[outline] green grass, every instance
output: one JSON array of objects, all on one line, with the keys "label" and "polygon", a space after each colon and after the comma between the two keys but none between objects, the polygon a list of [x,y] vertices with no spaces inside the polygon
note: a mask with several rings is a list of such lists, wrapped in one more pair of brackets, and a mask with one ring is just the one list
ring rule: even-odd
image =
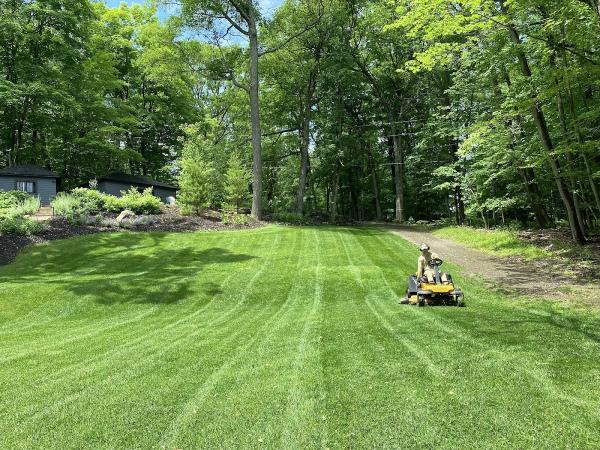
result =
[{"label": "green grass", "polygon": [[454,274],[467,294],[467,308],[414,308],[396,304],[405,289],[405,275],[413,271],[417,253],[412,245],[385,231],[371,229],[270,227],[239,232],[172,234],[98,234],[31,248],[11,265],[0,269],[0,448],[451,448],[599,448],[600,442],[600,318],[597,313],[570,309],[533,300],[509,302]]},{"label": "green grass", "polygon": [[464,226],[450,226],[435,230],[432,234],[461,243],[473,248],[499,256],[520,256],[529,260],[541,258],[552,255],[551,253],[545,250],[525,242],[520,239],[515,231],[507,230],[493,230],[477,229]]}]

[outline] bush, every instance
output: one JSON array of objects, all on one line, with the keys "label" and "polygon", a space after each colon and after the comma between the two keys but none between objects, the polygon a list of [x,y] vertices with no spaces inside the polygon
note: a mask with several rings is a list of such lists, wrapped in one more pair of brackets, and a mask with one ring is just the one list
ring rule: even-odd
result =
[{"label": "bush", "polygon": [[40,233],[43,229],[43,225],[39,222],[30,219],[19,217],[8,217],[0,217],[0,234],[10,234],[24,236]]},{"label": "bush", "polygon": [[112,196],[93,189],[81,188],[74,188],[71,193],[74,197],[79,198],[91,209],[95,211],[100,211],[106,209],[105,204],[109,198],[114,196]]},{"label": "bush", "polygon": [[303,224],[308,223],[304,216],[296,213],[284,212],[280,212],[272,214],[272,220],[278,222],[294,224]]},{"label": "bush", "polygon": [[136,188],[132,187],[126,192],[121,192],[122,196],[116,199],[116,204],[110,206],[120,205],[120,211],[128,209],[137,214],[158,214],[161,210],[161,203],[160,199],[152,194],[152,188],[148,186],[141,194]]},{"label": "bush", "polygon": [[108,194],[104,200],[103,210],[110,212],[115,212],[119,213],[123,210],[121,200],[120,198],[115,196],[109,195]]},{"label": "bush", "polygon": [[39,198],[28,196],[24,201],[19,203],[19,204],[12,208],[12,210],[17,216],[21,217],[27,215],[35,214],[41,207],[41,203]]},{"label": "bush", "polygon": [[249,220],[247,215],[243,214],[236,214],[233,219],[233,223],[236,225],[244,225],[248,224]]},{"label": "bush", "polygon": [[246,225],[249,221],[248,216],[244,214],[239,214],[237,211],[237,207],[229,205],[224,207],[221,216],[223,224]]},{"label": "bush", "polygon": [[70,224],[80,224],[84,222],[87,217],[98,212],[97,204],[83,195],[64,193],[59,193],[55,198],[51,204],[54,209],[54,213],[65,218]]},{"label": "bush", "polygon": [[2,210],[1,216],[13,218],[21,218],[27,215],[34,214],[40,209],[41,205],[39,198],[33,197],[25,193],[26,197],[24,199],[11,207]]},{"label": "bush", "polygon": [[15,206],[25,201],[31,197],[30,195],[24,192],[20,191],[0,191],[0,209],[7,209]]},{"label": "bush", "polygon": [[152,188],[148,188],[141,193],[136,188],[132,188],[126,192],[122,192],[122,197],[117,197],[91,189],[81,188],[76,188],[69,194],[60,192],[52,203],[55,214],[65,217],[69,223],[78,224],[87,223],[86,218],[101,211],[105,211],[118,213],[126,209],[130,210],[137,214],[155,214],[160,212],[161,204],[160,199],[152,195]]}]

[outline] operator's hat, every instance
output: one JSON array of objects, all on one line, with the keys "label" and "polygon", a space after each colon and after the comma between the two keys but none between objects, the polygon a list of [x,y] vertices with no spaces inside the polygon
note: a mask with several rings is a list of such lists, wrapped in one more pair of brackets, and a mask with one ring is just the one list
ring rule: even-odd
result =
[{"label": "operator's hat", "polygon": [[422,243],[419,249],[422,251],[429,250],[430,248],[426,243]]}]

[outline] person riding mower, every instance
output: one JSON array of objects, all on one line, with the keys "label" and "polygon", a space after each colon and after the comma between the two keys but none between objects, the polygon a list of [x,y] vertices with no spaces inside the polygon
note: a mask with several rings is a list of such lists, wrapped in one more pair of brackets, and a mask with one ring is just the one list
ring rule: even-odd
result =
[{"label": "person riding mower", "polygon": [[421,254],[418,260],[417,274],[409,276],[407,294],[400,302],[402,304],[409,304],[421,306],[430,305],[445,305],[464,306],[464,295],[460,289],[456,288],[450,274],[441,272],[440,268],[443,262],[436,253],[430,253],[430,247],[425,243],[420,246]]}]

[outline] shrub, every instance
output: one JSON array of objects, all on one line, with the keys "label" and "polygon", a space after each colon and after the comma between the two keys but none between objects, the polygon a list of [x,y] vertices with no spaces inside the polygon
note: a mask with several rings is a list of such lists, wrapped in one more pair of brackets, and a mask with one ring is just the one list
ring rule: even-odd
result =
[{"label": "shrub", "polygon": [[51,205],[54,207],[55,214],[65,217],[71,223],[87,223],[85,218],[101,211],[118,212],[128,209],[137,214],[155,214],[160,212],[161,204],[160,199],[152,195],[152,188],[148,188],[140,193],[135,187],[126,192],[122,192],[122,197],[117,197],[91,189],[81,188],[76,188],[70,194],[64,193],[59,193]]},{"label": "shrub", "polygon": [[14,191],[0,191],[0,209],[7,209],[15,206],[25,201],[31,197],[30,195],[24,192],[20,191],[12,190]]},{"label": "shrub", "polygon": [[239,214],[236,207],[231,205],[226,205],[223,209],[221,216],[223,224],[246,225],[249,221],[248,216],[244,214]]},{"label": "shrub", "polygon": [[8,217],[0,217],[0,234],[10,234],[24,236],[35,234],[37,234],[43,230],[43,225],[39,222],[27,218],[17,217]]},{"label": "shrub", "polygon": [[65,218],[70,224],[80,224],[84,222],[86,217],[87,217],[98,212],[97,205],[92,201],[82,195],[63,193],[59,193],[55,198],[51,204],[54,209],[54,213]]},{"label": "shrub", "polygon": [[105,204],[109,197],[114,197],[109,195],[93,189],[81,188],[74,188],[71,193],[74,197],[79,198],[91,209],[97,211],[105,210]]},{"label": "shrub", "polygon": [[27,215],[33,214],[39,210],[41,206],[39,198],[33,197],[25,193],[26,197],[22,200],[21,200],[16,204],[8,208],[2,210],[1,215],[5,217],[16,218],[21,218]]},{"label": "shrub", "polygon": [[123,210],[120,198],[115,196],[109,195],[108,194],[104,200],[104,204],[103,206],[105,211],[112,212],[120,212]]},{"label": "shrub", "polygon": [[17,216],[21,217],[27,215],[35,214],[41,207],[41,203],[39,198],[35,197],[28,196],[26,199],[15,206],[12,209]]},{"label": "shrub", "polygon": [[272,214],[272,220],[278,222],[294,224],[303,224],[308,221],[301,215],[296,213],[284,212],[280,212]]},{"label": "shrub", "polygon": [[132,187],[126,192],[121,192],[122,196],[115,202],[120,206],[120,210],[128,209],[137,214],[156,214],[161,212],[161,203],[160,199],[152,194],[152,188],[148,186],[141,194],[136,188]]},{"label": "shrub", "polygon": [[233,218],[233,223],[236,225],[246,225],[249,221],[248,216],[244,214],[235,214],[235,216]]}]

